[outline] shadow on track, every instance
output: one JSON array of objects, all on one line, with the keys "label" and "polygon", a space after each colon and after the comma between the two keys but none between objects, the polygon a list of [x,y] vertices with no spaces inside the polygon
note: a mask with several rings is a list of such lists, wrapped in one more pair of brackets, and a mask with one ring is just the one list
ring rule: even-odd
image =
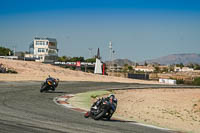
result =
[{"label": "shadow on track", "polygon": [[113,122],[118,122],[123,123],[121,122],[126,123],[138,123],[135,121],[127,121],[129,120],[125,121],[127,120],[122,120],[114,119],[106,120],[102,119],[102,121]]},{"label": "shadow on track", "polygon": [[46,93],[69,93],[65,91],[46,91],[48,92],[43,92]]}]

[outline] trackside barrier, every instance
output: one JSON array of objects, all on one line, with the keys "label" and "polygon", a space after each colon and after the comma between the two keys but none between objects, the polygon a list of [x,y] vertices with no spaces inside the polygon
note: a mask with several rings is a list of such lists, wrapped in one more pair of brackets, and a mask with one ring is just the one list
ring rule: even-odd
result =
[{"label": "trackside barrier", "polygon": [[163,83],[168,84],[176,85],[176,80],[168,79],[159,79],[159,83]]}]

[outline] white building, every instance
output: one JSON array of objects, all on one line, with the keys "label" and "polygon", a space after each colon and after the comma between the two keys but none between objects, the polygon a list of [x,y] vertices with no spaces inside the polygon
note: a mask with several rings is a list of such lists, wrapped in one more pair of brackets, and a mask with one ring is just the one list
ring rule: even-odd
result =
[{"label": "white building", "polygon": [[192,68],[186,67],[180,68],[182,67],[174,67],[174,71],[177,72],[190,72],[195,70]]},{"label": "white building", "polygon": [[133,69],[136,71],[151,72],[152,72],[156,69],[154,67],[144,66],[135,66],[137,67],[133,66]]},{"label": "white building", "polygon": [[122,67],[120,66],[109,66],[109,70],[111,71],[120,72],[122,69]]},{"label": "white building", "polygon": [[52,38],[43,38],[35,37],[29,48],[30,54],[26,54],[25,57],[30,58],[34,58],[37,60],[35,61],[42,62],[46,62],[50,63],[56,61],[58,56],[57,42],[56,39]]},{"label": "white building", "polygon": [[192,68],[187,67],[183,67],[182,70],[182,72],[187,72],[194,71],[194,69]]},{"label": "white building", "polygon": [[168,79],[159,79],[159,83],[169,84],[173,85],[176,85],[176,80]]}]

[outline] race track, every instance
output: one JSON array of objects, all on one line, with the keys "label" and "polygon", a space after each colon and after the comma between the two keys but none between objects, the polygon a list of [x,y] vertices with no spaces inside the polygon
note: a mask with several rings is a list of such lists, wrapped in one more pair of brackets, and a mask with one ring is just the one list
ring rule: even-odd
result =
[{"label": "race track", "polygon": [[39,91],[41,82],[0,82],[0,132],[3,133],[66,133],[70,132],[81,133],[85,132],[89,133],[91,132],[120,133],[168,133],[173,131],[169,131],[131,124],[135,122],[127,122],[118,120],[106,121],[97,121],[90,119],[85,119],[82,113],[76,112],[58,105],[53,102],[54,97],[60,96],[66,94],[73,94],[86,91],[103,89],[112,88],[122,88],[126,87],[131,88],[142,86],[143,85],[132,84],[110,83],[83,82],[61,82],[58,87],[55,93],[40,93]]}]

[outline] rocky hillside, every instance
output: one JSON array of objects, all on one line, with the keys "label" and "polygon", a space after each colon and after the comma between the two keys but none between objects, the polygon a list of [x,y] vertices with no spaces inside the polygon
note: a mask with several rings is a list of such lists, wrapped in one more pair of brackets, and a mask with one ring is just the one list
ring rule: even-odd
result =
[{"label": "rocky hillside", "polygon": [[169,64],[178,64],[182,63],[184,64],[195,63],[200,64],[200,54],[190,53],[192,54],[174,54],[166,56],[165,56],[155,59],[145,61],[148,63],[152,63],[156,62],[157,63],[166,65]]},{"label": "rocky hillside", "polygon": [[[178,64],[182,63],[184,64],[195,63],[200,64],[200,54],[190,53],[186,54],[188,53],[184,53],[182,54],[172,54],[170,55],[157,58],[156,59],[146,60],[147,63],[156,63],[165,65],[174,64]],[[113,64],[117,64],[119,66],[124,66],[124,64],[132,65],[136,64],[132,61],[127,59],[117,59],[113,61]],[[112,62],[109,61],[104,62],[108,65]],[[144,64],[145,61],[141,62],[138,64]]]},{"label": "rocky hillside", "polygon": [[[115,60],[111,63],[116,64],[119,66],[124,66],[125,64],[132,65],[135,63],[130,60],[126,59],[117,59]],[[108,65],[110,65],[111,62],[109,61],[104,62]]]}]

